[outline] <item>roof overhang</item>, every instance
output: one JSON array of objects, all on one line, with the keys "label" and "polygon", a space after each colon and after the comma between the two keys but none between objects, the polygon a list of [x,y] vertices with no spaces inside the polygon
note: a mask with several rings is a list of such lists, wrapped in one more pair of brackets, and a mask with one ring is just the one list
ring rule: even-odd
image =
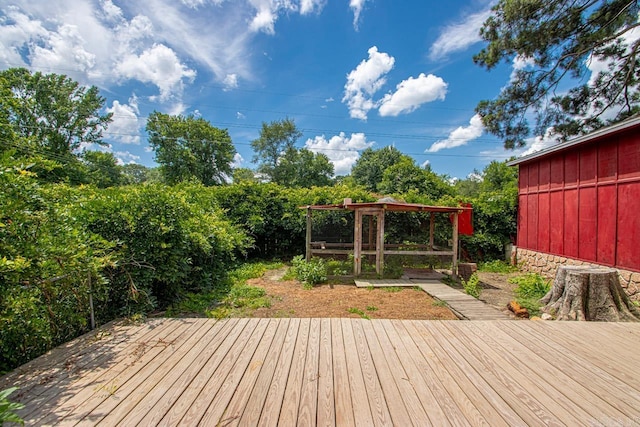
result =
[{"label": "roof overhang", "polygon": [[562,151],[566,150],[572,147],[594,141],[604,137],[610,136],[635,127],[640,126],[640,116],[635,117],[595,131],[589,134],[578,137],[558,144],[546,149],[527,155],[511,161],[507,162],[507,166],[514,166],[534,160]]},{"label": "roof overhang", "polygon": [[420,204],[397,202],[365,202],[361,203],[348,203],[324,205],[314,205],[300,206],[301,209],[322,210],[347,210],[374,209],[398,212],[424,212],[447,213],[459,213],[463,211],[474,210],[470,207],[462,207],[432,206]]}]

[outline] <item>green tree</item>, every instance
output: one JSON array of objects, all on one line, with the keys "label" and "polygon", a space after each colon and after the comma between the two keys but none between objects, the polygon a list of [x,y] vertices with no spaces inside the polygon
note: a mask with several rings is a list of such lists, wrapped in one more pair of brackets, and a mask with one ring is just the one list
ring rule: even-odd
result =
[{"label": "green tree", "polygon": [[[0,110],[8,112],[14,133],[32,142],[39,151],[56,156],[65,156],[75,152],[83,144],[93,143],[103,145],[102,132],[111,121],[112,113],[102,115],[98,112],[103,108],[105,99],[98,94],[98,90],[95,86],[85,87],[65,75],[33,73],[23,68],[12,68],[0,72],[0,83],[3,96],[0,100]],[[7,93],[11,93],[10,98],[4,98]]]},{"label": "green tree", "polygon": [[145,182],[149,179],[148,175],[151,170],[145,166],[139,164],[131,163],[125,165],[121,168],[125,184],[140,184]]},{"label": "green tree", "polygon": [[362,185],[368,190],[374,192],[378,190],[378,185],[382,182],[384,171],[391,166],[401,161],[403,154],[393,146],[389,146],[376,150],[369,148],[364,151],[352,168],[351,175],[356,184]]},{"label": "green tree", "polygon": [[[481,28],[481,35],[489,44],[473,58],[476,63],[490,70],[503,61],[510,63],[516,58],[529,65],[514,71],[513,77],[496,99],[481,101],[476,108],[487,130],[504,139],[505,148],[523,146],[531,131],[528,119],[535,115],[534,135],[543,136],[549,127],[562,138],[585,133],[636,114],[640,111],[640,38],[634,38],[629,31],[639,26],[638,16],[640,9],[638,1],[612,0],[598,2],[591,0],[562,1],[558,0],[501,0],[492,8],[493,12]],[[597,63],[593,71],[587,65]]]},{"label": "green tree", "polygon": [[288,187],[296,187],[309,188],[313,186],[327,186],[331,185],[334,168],[328,157],[321,153],[314,153],[307,149],[297,149],[292,147],[287,150],[276,167],[273,172],[273,182]]},{"label": "green tree", "polygon": [[83,154],[83,158],[87,166],[89,181],[93,184],[100,188],[122,185],[126,182],[122,172],[122,167],[118,163],[117,159],[112,153],[97,151],[85,151]]},{"label": "green tree", "polygon": [[282,157],[289,149],[293,148],[297,140],[302,136],[302,132],[298,130],[293,119],[286,118],[278,121],[273,121],[270,123],[263,122],[259,138],[251,142],[251,146],[256,153],[251,161],[258,164],[258,171],[273,180],[276,174],[276,169],[280,163]]},{"label": "green tree", "polygon": [[434,202],[445,195],[453,195],[453,190],[450,185],[430,169],[430,167],[423,168],[419,167],[411,157],[403,155],[399,161],[385,170],[381,181],[378,186],[379,191],[386,194],[400,194],[412,192],[426,196]]},{"label": "green tree", "polygon": [[149,135],[149,143],[155,151],[155,159],[161,166],[162,173],[167,183],[172,184],[195,178],[203,184],[208,186],[225,183],[227,178],[231,176],[231,163],[236,152],[227,130],[219,129],[213,126],[205,119],[192,116],[173,116],[154,111],[148,118],[146,129]]},{"label": "green tree", "polygon": [[247,168],[234,168],[232,174],[232,179],[233,183],[239,183],[243,182],[248,183],[257,183],[258,181],[255,175],[255,171],[251,169]]}]

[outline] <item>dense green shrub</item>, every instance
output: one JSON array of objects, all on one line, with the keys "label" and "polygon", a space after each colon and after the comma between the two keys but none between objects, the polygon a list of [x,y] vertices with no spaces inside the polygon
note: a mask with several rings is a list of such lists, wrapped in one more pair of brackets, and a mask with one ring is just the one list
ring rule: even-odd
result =
[{"label": "dense green shrub", "polygon": [[0,167],[0,372],[8,370],[87,330],[89,317],[89,306],[88,299],[90,278],[95,291],[102,292],[104,284],[100,278],[100,270],[113,261],[110,251],[112,244],[86,231],[61,203],[37,183],[31,173],[19,165],[11,166],[10,160],[4,158],[4,165]]},{"label": "dense green shrub", "polygon": [[307,262],[302,255],[293,258],[292,265],[293,272],[296,279],[305,285],[310,286],[317,284],[326,282],[327,278],[327,267],[325,261],[320,258],[313,258]]},{"label": "dense green shrub", "polygon": [[477,272],[474,272],[467,281],[463,279],[462,283],[465,293],[475,298],[479,298],[482,288],[481,289],[479,278]]}]

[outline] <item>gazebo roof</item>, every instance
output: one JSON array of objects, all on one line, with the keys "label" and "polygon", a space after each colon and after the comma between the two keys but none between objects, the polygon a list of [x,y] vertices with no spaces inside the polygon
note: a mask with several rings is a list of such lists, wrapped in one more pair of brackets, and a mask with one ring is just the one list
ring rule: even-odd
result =
[{"label": "gazebo roof", "polygon": [[370,202],[352,203],[350,199],[345,199],[341,204],[313,205],[301,206],[302,209],[321,210],[346,210],[373,209],[380,209],[388,211],[405,212],[428,212],[449,213],[460,212],[473,209],[469,207],[430,206],[422,204],[408,203],[395,200],[391,198],[382,198],[375,202]]}]

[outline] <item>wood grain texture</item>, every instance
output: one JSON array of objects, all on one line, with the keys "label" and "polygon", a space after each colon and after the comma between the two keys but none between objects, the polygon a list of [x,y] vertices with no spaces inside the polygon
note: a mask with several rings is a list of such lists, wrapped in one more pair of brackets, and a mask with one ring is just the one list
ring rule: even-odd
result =
[{"label": "wood grain texture", "polygon": [[[341,426],[368,425],[484,425],[497,426],[556,425],[635,425],[640,418],[640,361],[640,324],[623,324],[514,321],[475,321],[471,322],[338,319],[165,319],[142,324],[115,328],[100,347],[90,335],[78,340],[77,349],[69,344],[0,379],[0,383],[11,386],[18,379],[24,379],[30,393],[17,397],[28,404],[20,413],[27,416],[27,425],[301,425]],[[80,369],[64,373],[63,358],[79,363]],[[47,382],[46,372],[56,374]]]}]

